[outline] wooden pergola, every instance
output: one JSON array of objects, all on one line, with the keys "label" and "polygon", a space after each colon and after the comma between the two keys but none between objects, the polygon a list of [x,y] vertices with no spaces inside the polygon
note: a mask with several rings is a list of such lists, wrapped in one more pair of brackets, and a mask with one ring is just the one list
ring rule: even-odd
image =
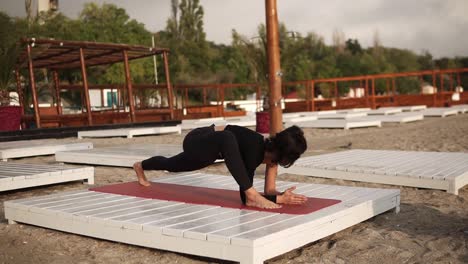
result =
[{"label": "wooden pergola", "polygon": [[[74,119],[85,119],[88,125],[93,125],[95,116],[91,110],[91,106],[89,92],[90,87],[88,83],[87,70],[90,66],[107,65],[123,62],[125,78],[125,89],[128,94],[127,102],[129,107],[129,112],[124,113],[129,122],[137,122],[137,111],[135,108],[135,100],[129,65],[129,61],[146,57],[157,55],[162,55],[164,62],[164,67],[166,83],[158,85],[156,88],[164,88],[167,90],[168,102],[168,108],[162,109],[153,109],[152,114],[157,113],[169,115],[171,120],[174,118],[173,101],[173,95],[168,66],[168,56],[169,50],[164,48],[155,48],[143,46],[109,43],[103,43],[83,41],[68,41],[45,39],[25,38],[20,41],[20,44],[24,50],[19,57],[16,73],[18,94],[22,111],[23,120],[29,120],[34,119],[37,128],[41,128],[41,123],[42,119],[56,120],[60,123],[67,120]],[[67,69],[81,69],[82,81],[81,85],[86,113],[75,115],[63,115],[60,95],[61,85],[58,76],[58,71]],[[34,73],[34,69],[49,69],[53,74],[54,84],[55,88],[56,106],[57,114],[52,116],[41,115],[39,109],[38,98]],[[21,87],[20,75],[19,70],[22,68],[27,68],[29,73],[29,82],[31,90],[34,112],[34,116],[26,115],[24,111],[25,102],[24,94]]]}]

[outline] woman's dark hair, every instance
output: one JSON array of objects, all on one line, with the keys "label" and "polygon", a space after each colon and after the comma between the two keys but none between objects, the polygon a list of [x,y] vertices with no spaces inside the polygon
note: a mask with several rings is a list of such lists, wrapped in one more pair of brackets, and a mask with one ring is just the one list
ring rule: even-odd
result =
[{"label": "woman's dark hair", "polygon": [[278,133],[273,137],[266,139],[265,150],[273,154],[272,162],[277,163],[285,168],[289,167],[306,151],[307,147],[307,143],[305,138],[302,129],[296,126],[292,126]]}]

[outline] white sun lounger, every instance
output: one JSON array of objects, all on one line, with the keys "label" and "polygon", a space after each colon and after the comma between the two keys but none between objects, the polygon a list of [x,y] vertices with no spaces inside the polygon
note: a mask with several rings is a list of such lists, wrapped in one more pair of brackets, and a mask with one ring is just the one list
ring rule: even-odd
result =
[{"label": "white sun lounger", "polygon": [[167,126],[155,127],[133,128],[112,129],[81,131],[78,132],[78,138],[91,137],[122,137],[133,138],[133,136],[146,135],[165,134],[172,133],[176,133],[181,134],[181,128],[178,124],[177,126]]},{"label": "white sun lounger", "polygon": [[25,163],[0,162],[0,192],[5,191],[38,186],[58,183],[81,180],[86,180],[88,184],[94,184],[94,167],[76,167],[61,165],[23,164]]},{"label": "white sun lounger", "polygon": [[182,145],[170,144],[137,144],[133,145],[126,145],[115,147],[105,147],[86,150],[66,151],[56,152],[55,157],[56,161],[61,162],[98,165],[128,167],[132,167],[135,162],[144,160],[153,156],[172,156],[182,152]]},{"label": "white sun lounger", "polygon": [[425,117],[444,117],[452,115],[457,115],[458,113],[458,109],[439,107],[441,108],[428,108],[422,111]]},{"label": "white sun lounger", "polygon": [[382,125],[380,120],[370,120],[365,117],[363,118],[341,119],[325,119],[313,121],[297,122],[286,122],[285,127],[288,127],[292,125],[296,125],[303,128],[334,128],[349,129],[353,128],[376,127],[381,127]]},{"label": "white sun lounger", "polygon": [[458,194],[458,190],[468,183],[468,153],[426,152],[396,151],[364,150],[351,150],[341,152],[300,158],[292,167],[285,169],[281,167],[281,172],[327,178],[343,179],[348,180],[396,185],[445,190],[450,193],[454,194]]},{"label": "white sun lounger", "polygon": [[[286,182],[277,182],[278,189],[283,190],[290,186],[297,186],[296,192],[312,197],[338,199],[342,202],[309,214],[301,215],[283,214],[226,208],[208,205],[196,205],[176,202],[138,198],[127,196],[103,193],[85,190],[4,202],[5,216],[11,225],[17,222],[128,244],[164,250],[239,262],[243,264],[259,264],[266,260],[280,255],[335,233],[392,209],[399,210],[400,198],[400,190],[340,186]],[[238,188],[233,178],[227,176],[193,173],[180,176],[160,178],[156,181],[177,184],[215,188],[234,189]],[[263,181],[256,180],[254,186],[263,186]]]},{"label": "white sun lounger", "polygon": [[344,112],[342,113],[330,114],[322,115],[318,115],[318,119],[350,119],[367,116],[367,113],[365,112],[348,112],[344,113]]},{"label": "white sun lounger", "polygon": [[26,157],[55,154],[58,151],[74,150],[89,149],[93,149],[93,144],[89,142],[73,143],[63,143],[45,140],[29,140],[25,141],[0,142],[0,159],[6,162],[8,158],[17,158]]},{"label": "white sun lounger", "polygon": [[422,113],[414,112],[403,112],[405,113],[400,113],[388,115],[371,115],[367,117],[365,117],[365,119],[372,120],[378,120],[382,122],[383,123],[405,123],[419,121],[424,119],[424,115]]}]

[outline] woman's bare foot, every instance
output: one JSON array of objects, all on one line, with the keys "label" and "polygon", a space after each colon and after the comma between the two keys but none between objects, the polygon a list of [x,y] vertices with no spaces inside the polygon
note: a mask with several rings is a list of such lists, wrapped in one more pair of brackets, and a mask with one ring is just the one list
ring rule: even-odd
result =
[{"label": "woman's bare foot", "polygon": [[273,202],[268,200],[257,192],[252,186],[251,188],[245,191],[246,195],[246,205],[248,206],[260,208],[265,209],[274,209],[281,208],[281,206]]},{"label": "woman's bare foot", "polygon": [[149,181],[147,180],[142,167],[141,162],[136,162],[135,164],[134,162],[133,169],[135,170],[138,180],[139,184],[147,187],[151,185]]}]

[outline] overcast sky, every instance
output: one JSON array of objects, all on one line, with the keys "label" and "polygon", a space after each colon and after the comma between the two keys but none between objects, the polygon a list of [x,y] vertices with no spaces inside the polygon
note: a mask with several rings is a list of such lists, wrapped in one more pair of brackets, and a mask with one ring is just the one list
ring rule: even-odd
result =
[{"label": "overcast sky", "polygon": [[[374,32],[378,31],[383,46],[410,49],[418,53],[426,49],[436,57],[445,56],[468,56],[468,0],[321,0],[277,0],[279,20],[285,23],[288,29],[300,32],[304,35],[308,32],[314,32],[324,37],[326,42],[330,44],[333,31],[337,29],[344,32],[346,38],[357,38],[363,46],[371,45],[373,40]],[[240,33],[248,37],[255,37],[257,26],[265,21],[265,1],[259,0],[200,0],[205,12],[204,22],[207,39],[214,42],[229,44],[231,40],[231,30],[235,29]],[[145,24],[147,29],[151,31],[158,31],[165,28],[167,18],[170,16],[170,0],[96,0],[95,3],[112,3],[120,7],[125,8],[130,16],[140,22]],[[91,0],[59,0],[59,8],[65,15],[75,18],[82,9],[84,3]],[[23,0],[0,0],[0,9],[13,16],[25,16]]]}]

